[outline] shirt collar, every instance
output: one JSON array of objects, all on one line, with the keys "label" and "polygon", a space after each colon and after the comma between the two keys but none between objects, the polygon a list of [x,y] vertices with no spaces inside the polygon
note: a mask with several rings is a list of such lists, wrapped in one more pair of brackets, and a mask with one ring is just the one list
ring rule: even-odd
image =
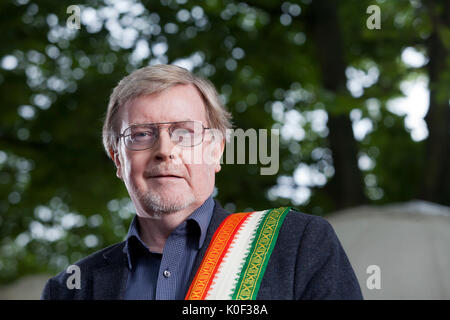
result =
[{"label": "shirt collar", "polygon": [[207,230],[211,219],[214,208],[215,203],[211,196],[204,202],[204,203],[191,214],[187,220],[191,220],[195,221],[200,228],[200,235],[197,249],[200,249],[203,245],[204,241],[206,237]]},{"label": "shirt collar", "polygon": [[[185,221],[193,221],[200,229],[200,235],[198,239],[198,245],[197,249],[200,249],[202,247],[205,240],[207,231],[213,212],[215,204],[211,195],[207,200],[188,217]],[[135,215],[132,220],[129,229],[128,233],[126,237],[126,242],[124,250],[127,254],[129,266],[131,270],[130,246],[131,238],[136,238],[141,244],[143,246],[148,249],[146,245],[142,240],[139,234],[139,226],[138,222],[137,215]]]}]

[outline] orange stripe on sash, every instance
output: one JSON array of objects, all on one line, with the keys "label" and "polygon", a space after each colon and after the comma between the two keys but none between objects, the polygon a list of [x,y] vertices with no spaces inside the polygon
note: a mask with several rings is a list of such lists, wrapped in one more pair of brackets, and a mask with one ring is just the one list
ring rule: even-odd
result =
[{"label": "orange stripe on sash", "polygon": [[215,232],[207,251],[189,289],[185,299],[188,300],[204,300],[207,293],[212,283],[213,278],[236,233],[240,228],[242,224],[252,212],[244,212],[231,215],[226,218]]}]

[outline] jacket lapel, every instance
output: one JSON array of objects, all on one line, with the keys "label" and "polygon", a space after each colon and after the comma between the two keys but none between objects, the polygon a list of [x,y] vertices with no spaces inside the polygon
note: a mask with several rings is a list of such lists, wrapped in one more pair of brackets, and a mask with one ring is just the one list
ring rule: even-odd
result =
[{"label": "jacket lapel", "polygon": [[93,292],[93,299],[98,300],[112,300],[123,299],[125,291],[129,271],[127,265],[127,259],[126,254],[124,251],[125,241],[103,254],[103,258],[105,259],[105,263],[101,268],[96,268],[94,272],[92,288]]}]

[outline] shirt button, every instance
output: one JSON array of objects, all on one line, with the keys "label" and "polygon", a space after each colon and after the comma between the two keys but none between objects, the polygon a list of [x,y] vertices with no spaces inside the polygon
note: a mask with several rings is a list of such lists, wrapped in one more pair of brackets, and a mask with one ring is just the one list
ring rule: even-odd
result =
[{"label": "shirt button", "polygon": [[163,273],[164,277],[169,278],[171,276],[171,272],[169,270],[165,270]]}]

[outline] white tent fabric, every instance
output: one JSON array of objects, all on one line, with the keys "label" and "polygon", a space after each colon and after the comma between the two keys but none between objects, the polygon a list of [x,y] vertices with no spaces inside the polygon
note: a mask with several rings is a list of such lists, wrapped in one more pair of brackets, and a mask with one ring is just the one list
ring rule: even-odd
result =
[{"label": "white tent fabric", "polygon": [[[365,299],[450,299],[450,208],[435,204],[419,201],[414,201],[406,203],[381,206],[363,206],[334,213],[325,217],[331,224],[335,230],[348,256],[357,276]],[[367,280],[373,280],[374,271],[368,267],[374,265],[379,267],[380,290],[367,284]]]}]

